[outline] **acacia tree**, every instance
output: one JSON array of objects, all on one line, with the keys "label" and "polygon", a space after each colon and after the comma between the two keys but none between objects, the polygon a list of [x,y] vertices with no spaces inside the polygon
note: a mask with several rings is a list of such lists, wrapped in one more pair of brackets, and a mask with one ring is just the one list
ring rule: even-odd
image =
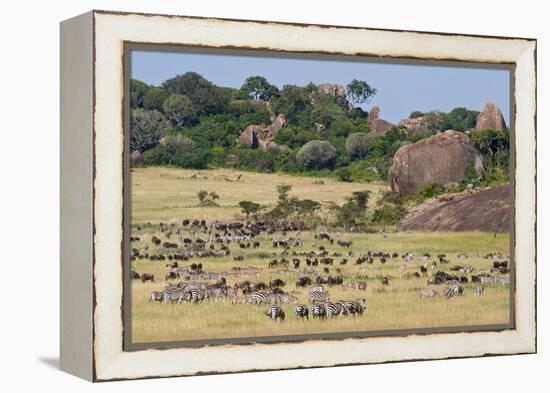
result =
[{"label": "acacia tree", "polygon": [[369,85],[367,82],[355,79],[353,79],[346,87],[346,95],[352,107],[358,104],[366,103],[369,99],[377,93],[377,90]]},{"label": "acacia tree", "polygon": [[173,126],[183,126],[193,122],[196,117],[196,112],[194,107],[190,99],[186,96],[181,95],[177,94],[173,94],[164,101],[163,106],[164,112],[170,121]]},{"label": "acacia tree", "polygon": [[168,126],[166,119],[159,111],[153,110],[151,111],[140,108],[131,110],[130,129],[130,147],[132,151],[137,151],[142,152],[156,145],[165,134]]},{"label": "acacia tree", "polygon": [[336,149],[329,141],[313,140],[305,144],[298,152],[296,157],[299,162],[306,166],[317,170],[330,164],[336,156]]},{"label": "acacia tree", "polygon": [[259,76],[252,76],[247,78],[241,88],[241,90],[250,96],[257,100],[261,100],[266,101],[273,96],[278,94],[278,90],[276,86],[272,85],[268,82],[266,78]]},{"label": "acacia tree", "polygon": [[255,217],[259,213],[262,208],[262,206],[258,203],[250,201],[241,201],[240,200],[239,205],[244,215],[245,214],[246,215],[246,219],[248,220],[250,215],[254,215]]},{"label": "acacia tree", "polygon": [[350,134],[346,140],[345,144],[345,148],[348,153],[354,158],[363,159],[367,154],[370,150],[372,145],[371,139],[368,134],[361,132]]}]

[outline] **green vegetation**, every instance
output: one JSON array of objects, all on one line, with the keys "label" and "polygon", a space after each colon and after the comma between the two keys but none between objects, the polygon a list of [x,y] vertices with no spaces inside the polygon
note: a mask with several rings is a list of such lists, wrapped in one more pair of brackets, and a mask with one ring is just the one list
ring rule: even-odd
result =
[{"label": "green vegetation", "polygon": [[[395,153],[401,147],[433,135],[437,131],[449,129],[468,131],[474,127],[478,112],[459,107],[447,113],[436,111],[411,113],[410,118],[423,116],[425,128],[409,133],[404,128],[392,127],[384,135],[372,136],[364,106],[378,91],[366,82],[354,79],[341,91],[336,94],[321,92],[313,82],[305,86],[285,85],[280,89],[261,76],[250,76],[239,89],[216,86],[193,71],[168,79],[159,86],[151,86],[134,79],[130,84],[131,126],[130,147],[145,154],[143,160],[146,166],[170,166],[196,169],[230,167],[237,169],[268,173],[281,172],[303,175],[333,177],[343,182],[362,182],[385,181]],[[472,130],[470,135],[483,153],[485,170],[479,183],[493,185],[508,181],[509,142],[507,130]],[[242,132],[250,125],[268,126],[279,113],[285,115],[286,125],[275,133],[273,141],[279,148],[267,149],[253,148],[236,142]]]}]

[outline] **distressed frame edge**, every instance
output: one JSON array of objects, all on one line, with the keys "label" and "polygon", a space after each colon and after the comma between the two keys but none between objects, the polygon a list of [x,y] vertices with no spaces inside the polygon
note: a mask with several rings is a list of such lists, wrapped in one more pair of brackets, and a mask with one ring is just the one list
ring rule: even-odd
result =
[{"label": "distressed frame edge", "polygon": [[93,28],[94,12],[88,12],[60,23],[60,168],[60,297],[59,334],[60,370],[90,381],[94,381],[93,324],[93,227],[93,115],[94,92],[93,49],[94,45]]},{"label": "distressed frame edge", "polygon": [[[477,354],[471,354],[455,357],[492,356],[509,354],[532,353],[536,352],[536,310],[534,310],[534,325],[532,331],[527,331],[518,325],[516,332],[522,333],[517,335],[518,343],[522,349],[517,349],[509,353],[505,351],[501,353]],[[170,376],[207,374],[211,372],[198,372],[189,374],[181,373],[162,375],[119,377],[108,376],[109,372],[103,373],[108,370],[103,368],[100,373],[99,378],[96,374],[93,379],[99,381],[107,380],[130,379]],[[398,361],[424,360],[450,358],[448,356],[432,356],[425,358],[413,358],[415,359],[400,358],[400,360],[376,362],[378,361],[359,363],[348,363],[351,364],[363,364],[393,362]],[[536,90],[536,58],[531,55],[532,63],[534,67],[535,74],[533,79],[535,80],[534,87]],[[534,145],[536,152],[536,123],[534,123],[534,128],[532,128]],[[233,372],[254,371],[252,370],[242,370],[230,371],[216,371],[211,373],[228,373]],[[536,97],[532,97],[532,90],[529,95],[533,98],[535,122],[536,120]],[[309,368],[314,367],[321,367],[336,366],[339,364],[328,364],[319,366],[313,365],[305,366]],[[112,359],[111,365],[115,366],[118,361],[125,361],[119,357]],[[536,235],[536,225],[532,227],[533,232],[529,231],[528,235]],[[532,49],[536,57],[536,40],[527,40],[534,41]],[[294,367],[281,367],[273,369],[300,368],[300,366]],[[535,292],[531,300],[536,303],[536,287]],[[536,267],[535,265],[534,278],[536,285]],[[536,224],[536,214],[531,220]],[[536,194],[535,194],[534,204],[536,208]],[[285,23],[275,22],[273,23],[284,25]],[[533,185],[536,189],[536,177]],[[427,33],[431,35],[437,35],[437,33]],[[264,370],[270,370],[274,368],[261,369]],[[536,161],[535,164],[535,176],[536,174]],[[536,257],[536,249],[533,257]],[[503,37],[496,37],[501,39]],[[527,90],[531,87],[530,85]]]}]

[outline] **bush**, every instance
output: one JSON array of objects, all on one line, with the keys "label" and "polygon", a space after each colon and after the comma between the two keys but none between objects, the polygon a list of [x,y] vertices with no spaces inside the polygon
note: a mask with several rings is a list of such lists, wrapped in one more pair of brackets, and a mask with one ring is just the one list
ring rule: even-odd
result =
[{"label": "bush", "polygon": [[345,148],[348,153],[354,158],[359,159],[363,159],[367,154],[371,148],[371,138],[365,133],[360,132],[351,134],[347,137],[345,144]]},{"label": "bush", "polygon": [[189,125],[195,122],[196,118],[196,111],[191,101],[188,97],[181,95],[173,94],[166,99],[163,104],[163,110],[167,117],[170,121],[173,126],[182,126]]},{"label": "bush", "polygon": [[418,201],[423,201],[427,199],[432,198],[436,196],[445,192],[444,186],[436,183],[427,183],[422,186],[416,193],[416,197]]},{"label": "bush", "polygon": [[344,168],[339,168],[336,172],[337,177],[340,181],[345,182],[350,182],[352,181],[352,177],[351,170],[347,167],[342,167]]},{"label": "bush", "polygon": [[131,110],[130,121],[130,147],[132,151],[138,151],[142,152],[158,144],[160,138],[163,137],[167,130],[168,125],[165,117],[159,111],[153,110],[147,110],[140,108]]},{"label": "bush", "polygon": [[327,141],[315,140],[307,143],[297,152],[297,160],[307,167],[317,170],[321,168],[329,166],[332,163],[336,156],[336,150],[332,144]]}]

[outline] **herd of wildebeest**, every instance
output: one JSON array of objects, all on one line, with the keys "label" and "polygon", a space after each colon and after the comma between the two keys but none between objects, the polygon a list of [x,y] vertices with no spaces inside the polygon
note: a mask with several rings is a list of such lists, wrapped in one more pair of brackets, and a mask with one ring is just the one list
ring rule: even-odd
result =
[{"label": "herd of wildebeest", "polygon": [[[311,243],[311,249],[306,250],[300,229],[289,225],[282,228],[274,228],[263,222],[211,222],[184,219],[180,224],[158,224],[159,231],[153,234],[139,226],[135,227],[131,239],[131,262],[142,259],[157,261],[167,268],[165,277],[157,277],[147,272],[138,272],[134,267],[130,267],[130,278],[144,282],[163,282],[163,287],[150,293],[149,303],[178,303],[187,302],[195,304],[217,301],[244,304],[266,305],[265,315],[272,320],[285,320],[286,316],[281,304],[294,304],[294,313],[296,318],[309,320],[310,316],[317,319],[363,315],[366,307],[367,280],[344,278],[341,267],[348,264],[359,265],[385,264],[389,261],[398,261],[400,274],[426,279],[426,287],[418,289],[416,296],[423,298],[440,297],[440,291],[428,287],[441,286],[443,298],[448,299],[465,294],[465,284],[469,283],[475,295],[482,295],[486,285],[508,285],[510,281],[509,256],[495,252],[482,256],[491,261],[491,267],[481,272],[466,264],[450,264],[450,258],[445,254],[438,255],[373,251],[356,254],[353,249],[353,242],[345,239],[345,233],[331,233],[325,229],[314,233]],[[265,234],[270,239],[271,257],[264,266],[252,266],[238,250],[261,249],[260,234]],[[207,266],[215,266],[214,262],[207,262],[219,257],[231,257],[235,263],[229,270],[220,272],[208,271]],[[330,289],[335,286],[354,294],[353,298],[345,300],[331,298]],[[391,286],[391,281],[399,278],[377,275],[381,287]],[[267,282],[258,281],[257,277],[266,272],[280,276]],[[297,294],[307,294],[308,304],[299,304]],[[453,256],[467,263],[468,254],[463,253]],[[439,264],[449,264],[449,273],[437,268]],[[328,244],[341,251],[328,252]]]}]

